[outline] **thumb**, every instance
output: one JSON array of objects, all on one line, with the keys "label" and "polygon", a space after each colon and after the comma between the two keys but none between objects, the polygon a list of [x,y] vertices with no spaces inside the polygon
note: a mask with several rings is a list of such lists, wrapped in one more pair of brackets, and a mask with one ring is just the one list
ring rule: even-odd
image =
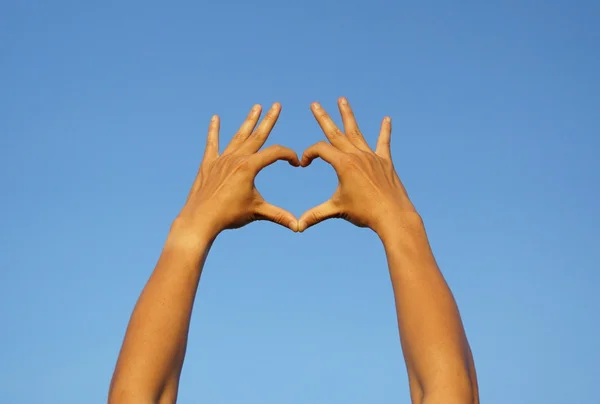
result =
[{"label": "thumb", "polygon": [[295,216],[289,212],[281,208],[271,204],[267,202],[263,202],[256,208],[254,213],[257,220],[267,220],[281,225],[290,229],[295,232],[298,231],[298,222]]},{"label": "thumb", "polygon": [[302,232],[308,228],[321,222],[327,219],[335,217],[339,217],[340,213],[341,213],[338,207],[330,200],[310,209],[301,215],[300,219],[298,221],[298,231]]}]

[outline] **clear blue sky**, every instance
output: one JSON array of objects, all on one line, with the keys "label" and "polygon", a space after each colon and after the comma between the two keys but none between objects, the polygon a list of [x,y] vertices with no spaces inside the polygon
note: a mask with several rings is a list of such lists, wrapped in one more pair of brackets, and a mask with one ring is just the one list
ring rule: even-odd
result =
[{"label": "clear blue sky", "polygon": [[[600,280],[600,164],[597,157],[600,149],[600,3],[592,1],[415,2],[353,1],[251,2],[63,1],[0,2],[0,398],[6,404],[104,403],[110,378],[132,307],[154,266],[171,222],[183,203],[202,155],[208,119],[215,113],[222,117],[222,145],[228,141],[253,103],[281,102],[284,110],[268,144],[281,143],[298,151],[324,138],[307,107],[316,100],[333,112],[339,95],[348,96],[369,142],[374,145],[381,117],[390,114],[394,118],[393,151],[397,169],[425,221],[436,256],[460,306],[477,365],[482,402],[489,404],[594,402],[598,396]],[[393,296],[382,248],[375,234],[332,220],[299,235],[265,222],[220,235],[213,247],[200,282],[180,391],[180,403],[409,403],[407,381],[397,333]],[[298,214],[329,197],[336,185],[334,170],[320,161],[303,170],[279,163],[260,173],[256,184],[266,198]]]}]

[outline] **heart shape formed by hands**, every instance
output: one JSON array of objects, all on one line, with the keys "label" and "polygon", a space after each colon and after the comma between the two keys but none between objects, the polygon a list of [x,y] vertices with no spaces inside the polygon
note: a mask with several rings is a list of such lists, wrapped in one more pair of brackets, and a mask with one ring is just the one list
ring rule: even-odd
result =
[{"label": "heart shape formed by hands", "polygon": [[[341,97],[338,102],[343,124],[343,131],[338,128],[324,109],[317,103],[311,104],[311,110],[329,142],[321,141],[307,148],[300,159],[292,149],[277,145],[261,149],[278,118],[282,107],[275,103],[258,125],[261,107],[256,105],[224,151],[219,155],[219,119],[216,115],[211,121],[203,160],[184,206],[174,223],[160,259],[135,307],[111,382],[109,402],[114,403],[143,398],[157,402],[176,402],[180,376],[185,354],[193,305],[206,257],[216,236],[225,229],[237,228],[255,220],[269,220],[299,232],[328,218],[343,218],[358,226],[369,227],[377,233],[384,244],[395,298],[401,343],[405,353],[412,402],[479,402],[475,367],[458,308],[431,251],[424,228],[394,168],[390,151],[391,121],[387,117],[383,119],[376,148],[372,150],[361,133],[347,100]],[[299,219],[286,210],[265,201],[255,186],[255,176],[265,167],[279,160],[285,160],[295,167],[308,167],[315,158],[321,158],[335,169],[339,182],[332,196],[327,201],[304,212]]]},{"label": "heart shape formed by hands", "polygon": [[[260,151],[280,115],[281,107],[277,102],[272,106],[260,124],[261,106],[255,105],[238,131],[223,152],[219,155],[219,117],[214,115],[209,126],[207,141],[203,160],[185,204],[178,218],[187,227],[213,236],[226,229],[237,228],[256,220],[268,220],[300,232],[324,220],[335,217],[343,218],[360,227],[369,227],[379,233],[385,232],[385,224],[389,215],[417,214],[394,168],[390,152],[391,122],[389,116],[383,119],[376,148],[372,150],[361,133],[352,110],[346,99],[342,97],[338,100],[344,131],[339,129],[324,109],[317,103],[311,104],[311,110],[329,142],[321,141],[307,148],[300,159],[292,149],[275,144]],[[265,201],[256,188],[254,182],[256,175],[264,168],[279,160],[284,160],[297,167],[307,167],[316,158],[321,158],[332,166],[338,175],[339,185],[329,200],[303,213],[299,219],[288,211]]]}]

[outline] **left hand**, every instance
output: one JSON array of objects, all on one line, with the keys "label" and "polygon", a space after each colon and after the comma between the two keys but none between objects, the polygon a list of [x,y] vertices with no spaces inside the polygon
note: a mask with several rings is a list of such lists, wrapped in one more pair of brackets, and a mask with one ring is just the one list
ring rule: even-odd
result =
[{"label": "left hand", "polygon": [[381,236],[387,224],[398,218],[406,223],[413,223],[419,218],[398,175],[395,171],[390,150],[391,128],[391,120],[388,116],[383,120],[375,150],[371,149],[358,127],[354,114],[347,100],[343,97],[337,100],[342,119],[344,131],[338,128],[326,111],[317,102],[311,105],[312,111],[329,142],[320,142],[306,149],[302,155],[301,166],[306,167],[316,158],[321,158],[333,166],[338,176],[339,183],[337,188],[329,200],[305,212],[299,219],[299,230],[303,231],[309,227],[330,218],[343,218],[360,227],[369,227]]},{"label": "left hand", "polygon": [[222,154],[219,154],[219,134],[220,122],[218,116],[214,116],[210,122],[206,146],[203,160],[186,202],[177,220],[178,224],[183,222],[186,232],[199,232],[213,237],[225,229],[239,228],[255,220],[268,220],[286,227],[294,231],[298,230],[296,217],[289,212],[265,201],[255,186],[254,179],[261,170],[279,160],[286,160],[293,166],[298,167],[300,163],[296,154],[292,149],[278,145],[271,146],[263,150],[259,151],[267,139],[279,116],[281,109],[280,103],[275,103],[255,130],[261,114],[261,105],[255,105],[240,128]]}]

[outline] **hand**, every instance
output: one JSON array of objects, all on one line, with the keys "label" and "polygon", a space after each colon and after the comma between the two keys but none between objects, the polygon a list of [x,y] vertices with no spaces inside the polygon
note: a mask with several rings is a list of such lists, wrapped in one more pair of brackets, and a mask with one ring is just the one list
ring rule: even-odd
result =
[{"label": "hand", "polygon": [[220,122],[218,116],[214,116],[210,123],[204,157],[184,207],[178,218],[178,223],[183,223],[187,230],[209,232],[212,237],[225,229],[239,228],[255,220],[268,220],[297,231],[297,219],[289,212],[266,202],[255,187],[254,180],[257,174],[265,167],[279,160],[285,160],[295,167],[299,166],[299,161],[295,151],[276,144],[259,152],[279,117],[281,104],[275,103],[254,131],[261,114],[261,105],[255,105],[223,153],[219,156],[219,132]]},{"label": "hand", "polygon": [[338,128],[324,109],[317,103],[311,104],[311,110],[329,142],[321,141],[305,150],[301,160],[301,166],[306,167],[318,156],[333,166],[338,176],[339,184],[333,195],[328,201],[305,212],[299,219],[299,231],[303,231],[307,228],[329,218],[343,218],[360,227],[369,227],[379,233],[385,221],[392,215],[401,215],[405,213],[415,214],[416,210],[410,201],[405,189],[394,169],[390,151],[391,121],[389,117],[384,118],[375,151],[370,148],[360,131],[351,108],[345,98],[339,98],[338,105],[342,118],[345,134]]}]

